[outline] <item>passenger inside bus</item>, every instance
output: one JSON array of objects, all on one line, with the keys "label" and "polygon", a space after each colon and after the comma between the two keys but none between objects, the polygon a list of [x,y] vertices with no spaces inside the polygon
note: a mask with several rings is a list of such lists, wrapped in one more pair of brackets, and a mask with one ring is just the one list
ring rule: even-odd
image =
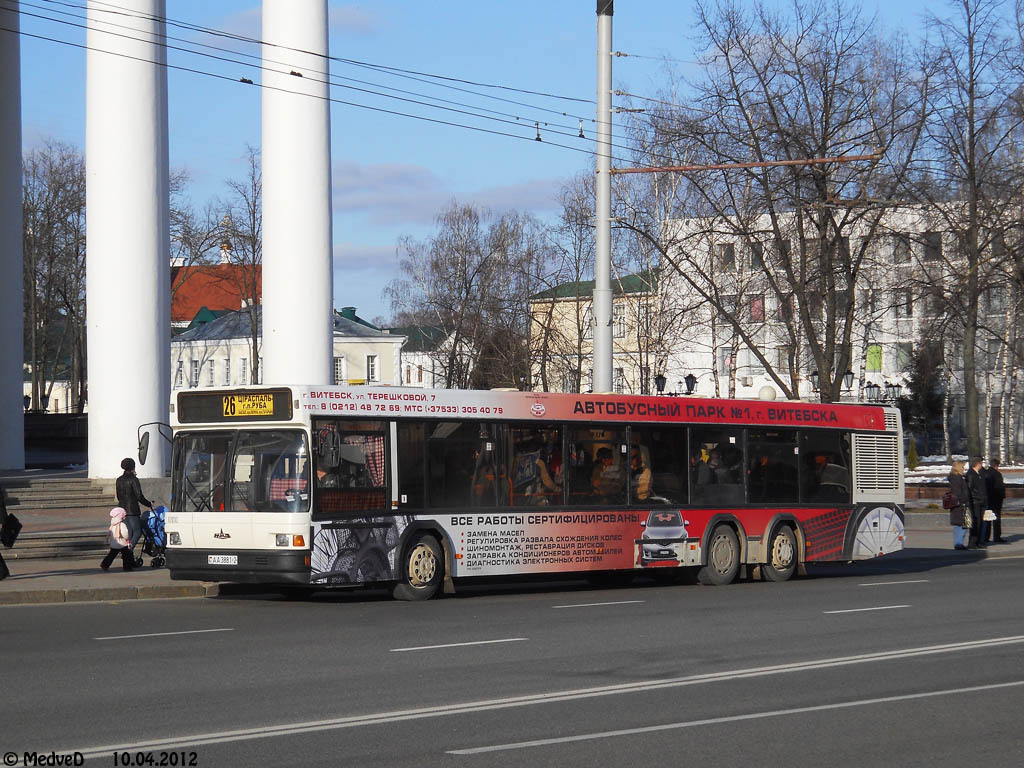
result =
[{"label": "passenger inside bus", "polygon": [[603,503],[624,503],[624,478],[622,472],[615,465],[611,448],[603,445],[596,453],[596,459],[591,478],[592,493],[596,501]]},{"label": "passenger inside bus", "polygon": [[647,501],[651,495],[651,487],[652,475],[646,446],[633,445],[631,456],[631,498],[635,501]]}]

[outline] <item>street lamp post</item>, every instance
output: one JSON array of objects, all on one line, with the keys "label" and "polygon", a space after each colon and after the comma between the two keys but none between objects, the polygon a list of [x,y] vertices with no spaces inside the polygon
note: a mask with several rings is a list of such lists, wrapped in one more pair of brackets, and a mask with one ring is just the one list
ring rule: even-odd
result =
[{"label": "street lamp post", "polygon": [[686,388],[685,395],[692,395],[695,391],[697,380],[697,378],[692,372],[687,374],[684,378]]},{"label": "street lamp post", "polygon": [[658,395],[663,395],[667,380],[664,374],[659,373],[654,376],[654,381]]}]

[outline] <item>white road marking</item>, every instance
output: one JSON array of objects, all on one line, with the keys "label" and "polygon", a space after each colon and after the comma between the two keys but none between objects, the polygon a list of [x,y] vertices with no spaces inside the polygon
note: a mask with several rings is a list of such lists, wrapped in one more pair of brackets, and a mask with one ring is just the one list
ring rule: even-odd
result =
[{"label": "white road marking", "polygon": [[552,608],[557,609],[592,607],[612,605],[633,604],[647,602],[643,600],[627,600],[623,601],[603,602],[595,603],[560,605],[552,606]]},{"label": "white road marking", "polygon": [[58,754],[81,752],[86,759],[102,758],[109,759],[110,753],[125,751],[145,751],[252,740],[455,715],[527,706],[566,702],[590,698],[698,685],[860,664],[952,653],[963,655],[974,649],[1024,644],[1024,635],[1018,635],[831,658],[680,677],[520,696],[329,719],[276,725],[266,724],[251,728],[174,736],[146,741],[110,745],[57,749]]},{"label": "white road marking", "polygon": [[862,583],[857,586],[872,586],[895,585],[903,584],[926,583],[931,581],[928,579],[918,579],[916,580],[906,580],[883,582]]},{"label": "white road marking", "polygon": [[863,706],[883,704],[925,698],[978,692],[1024,685],[1024,680],[955,689],[950,689],[821,705],[713,718],[578,735],[448,751],[448,754],[467,755],[511,750],[649,733],[727,723],[793,715]]},{"label": "white road marking", "polygon": [[891,605],[889,606],[883,606],[863,608],[826,611],[822,612],[825,614],[841,614],[859,612],[875,611],[906,608],[912,607],[909,605]]},{"label": "white road marking", "polygon": [[97,637],[93,639],[98,641],[128,639],[180,635],[219,632],[234,631],[233,628],[219,628],[215,629],[209,629],[182,631],[158,633],[141,634],[121,636]]},{"label": "white road marking", "polygon": [[500,639],[479,641],[455,643],[437,645],[401,648],[391,649],[391,652],[399,652],[427,650],[480,645],[489,644],[525,641],[529,638],[508,638]]}]

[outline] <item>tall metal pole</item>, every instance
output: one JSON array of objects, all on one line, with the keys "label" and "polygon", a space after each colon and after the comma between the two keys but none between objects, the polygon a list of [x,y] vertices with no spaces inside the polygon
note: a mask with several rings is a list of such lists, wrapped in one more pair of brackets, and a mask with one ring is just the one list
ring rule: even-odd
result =
[{"label": "tall metal pole", "polygon": [[6,277],[0,284],[0,326],[4,329],[0,339],[0,469],[24,469],[24,414],[22,404],[23,358],[23,292],[22,173],[19,12],[19,4],[16,0],[0,8],[0,93],[4,94],[4,106],[0,110],[0,273]]},{"label": "tall metal pole", "polygon": [[611,208],[611,147],[612,31],[613,0],[598,0],[597,5],[597,125],[595,203],[596,247],[595,288],[593,294],[593,392],[608,392],[612,391],[612,312],[610,226]]}]

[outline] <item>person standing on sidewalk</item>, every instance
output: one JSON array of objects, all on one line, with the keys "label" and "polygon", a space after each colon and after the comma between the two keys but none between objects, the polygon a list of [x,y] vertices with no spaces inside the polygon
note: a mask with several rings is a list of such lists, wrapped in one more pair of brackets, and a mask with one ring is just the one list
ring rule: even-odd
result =
[{"label": "person standing on sidewalk", "polygon": [[989,540],[988,531],[991,531],[991,540],[995,543],[1008,543],[1001,535],[1001,510],[1006,495],[1004,478],[999,469],[1001,461],[997,456],[989,460],[989,468],[982,471],[981,476],[985,483],[989,508],[994,512],[996,519],[990,525],[986,524],[984,539]]},{"label": "person standing on sidewalk", "polygon": [[951,471],[948,477],[950,491],[955,498],[953,505],[949,510],[950,523],[953,527],[954,549],[961,550],[967,549],[968,528],[964,526],[964,514],[969,495],[965,477],[965,461],[958,460],[953,462]]},{"label": "person standing on sidewalk", "polygon": [[983,465],[982,457],[975,456],[970,458],[970,467],[965,476],[968,493],[968,507],[971,517],[971,524],[969,540],[967,545],[969,549],[984,546],[984,542],[981,540],[982,522],[984,510],[989,508],[986,495],[985,484],[979,473]]},{"label": "person standing on sidewalk", "polygon": [[126,514],[124,508],[116,507],[110,511],[110,525],[108,530],[109,546],[109,551],[100,564],[101,569],[106,572],[119,554],[122,559],[123,571],[132,571],[135,567],[135,561],[131,550],[128,545],[129,541],[129,532],[125,522]]},{"label": "person standing on sidewalk", "polygon": [[[126,511],[125,523],[129,532],[129,550],[134,558],[134,548],[142,533],[141,511],[140,502],[151,509],[153,505],[143,494],[135,470],[135,461],[130,458],[124,458],[120,465],[124,472],[116,481],[116,494],[118,505]],[[141,557],[136,561],[136,565],[142,565]]]}]

